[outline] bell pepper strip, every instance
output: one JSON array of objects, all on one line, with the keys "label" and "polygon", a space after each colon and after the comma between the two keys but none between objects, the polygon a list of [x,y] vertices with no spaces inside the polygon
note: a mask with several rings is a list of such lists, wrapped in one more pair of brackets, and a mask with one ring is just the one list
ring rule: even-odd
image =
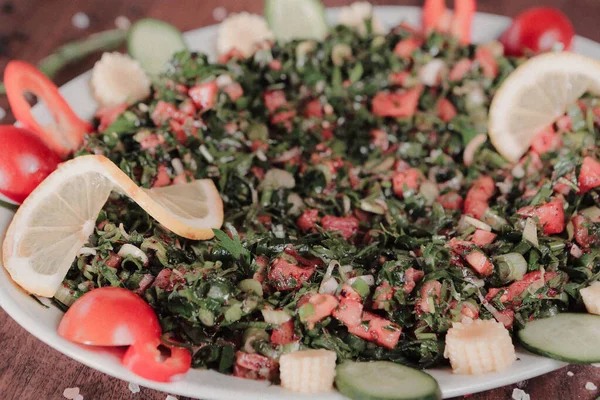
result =
[{"label": "bell pepper strip", "polygon": [[454,12],[451,17],[445,5],[445,0],[426,0],[423,8],[422,23],[422,29],[425,34],[429,34],[433,31],[444,32],[448,32],[458,39],[461,44],[470,44],[471,26],[472,21],[476,8],[476,0],[455,0],[455,5]]},{"label": "bell pepper strip", "polygon": [[[81,146],[85,133],[91,132],[93,128],[91,124],[81,119],[75,114],[52,81],[32,65],[22,61],[16,60],[8,63],[4,75],[8,99],[14,116],[20,122],[27,128],[33,131],[55,152],[64,159],[72,152]],[[42,126],[34,117],[31,112],[31,106],[25,98],[27,92],[34,94],[45,103],[53,117],[54,125]]]}]

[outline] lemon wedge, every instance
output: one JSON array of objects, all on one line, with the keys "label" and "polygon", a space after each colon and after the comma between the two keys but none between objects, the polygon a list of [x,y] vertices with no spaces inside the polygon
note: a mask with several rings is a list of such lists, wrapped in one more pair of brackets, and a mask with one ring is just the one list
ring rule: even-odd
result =
[{"label": "lemon wedge", "polygon": [[491,142],[499,153],[509,161],[516,162],[527,151],[536,135],[554,122],[566,112],[568,107],[574,104],[586,92],[600,95],[600,62],[581,55],[569,52],[548,53],[532,58],[517,68],[503,83],[493,99],[489,111],[488,131]]},{"label": "lemon wedge", "polygon": [[73,159],[62,164],[39,185],[26,199],[17,211],[7,231],[2,250],[3,264],[15,282],[30,293],[46,297],[52,297],[63,280],[79,250],[93,233],[97,217],[113,189],[128,196],[160,223],[173,232],[186,238],[198,240],[210,239],[214,235],[212,229],[221,227],[223,220],[223,204],[216,187],[210,179],[200,180],[178,185],[148,189],[139,188],[131,179],[106,157],[98,155],[88,155]]}]

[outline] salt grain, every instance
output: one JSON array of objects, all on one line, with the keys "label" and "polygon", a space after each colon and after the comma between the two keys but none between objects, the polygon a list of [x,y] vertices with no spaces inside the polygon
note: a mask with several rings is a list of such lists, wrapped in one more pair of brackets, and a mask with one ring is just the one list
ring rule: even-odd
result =
[{"label": "salt grain", "polygon": [[590,391],[594,391],[597,390],[597,386],[593,383],[591,382],[587,382],[585,385],[585,389]]},{"label": "salt grain", "polygon": [[516,388],[514,388],[512,394],[512,399],[515,400],[530,400],[530,395],[528,394],[524,391],[520,389]]},{"label": "salt grain", "polygon": [[75,388],[66,388],[63,392],[63,396],[68,399],[71,400],[75,399],[75,397],[79,395],[79,390],[81,390],[77,387],[73,387]]},{"label": "salt grain", "polygon": [[140,392],[140,388],[138,384],[133,383],[129,383],[128,385],[128,389],[133,393],[135,394]]},{"label": "salt grain", "polygon": [[122,16],[117,16],[115,19],[115,25],[118,29],[127,30],[131,27],[131,21],[125,16],[120,15]]},{"label": "salt grain", "polygon": [[213,18],[217,21],[223,21],[227,16],[227,10],[223,7],[218,7],[214,9],[212,14]]},{"label": "salt grain", "polygon": [[81,29],[85,29],[89,27],[90,23],[90,19],[88,15],[82,12],[76,12],[78,13],[74,14],[71,21],[73,25],[77,28]]},{"label": "salt grain", "polygon": [[574,376],[574,373],[570,371],[569,372],[568,370],[567,375],[570,377]]}]

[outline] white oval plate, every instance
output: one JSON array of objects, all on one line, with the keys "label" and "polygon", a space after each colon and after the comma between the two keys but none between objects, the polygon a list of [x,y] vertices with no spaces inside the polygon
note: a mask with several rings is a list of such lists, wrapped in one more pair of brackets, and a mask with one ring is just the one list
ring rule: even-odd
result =
[{"label": "white oval plate", "polygon": [[[195,398],[210,399],[275,399],[286,400],[316,397],[303,396],[266,383],[226,376],[213,371],[193,370],[186,375],[184,380],[168,384],[158,383],[140,378],[121,366],[116,355],[107,351],[90,349],[70,342],[57,335],[57,329],[62,313],[54,307],[45,310],[11,281],[4,268],[0,268],[0,306],[16,321],[30,333],[60,352],[88,366],[120,379],[162,391]],[[514,383],[553,371],[566,364],[518,350],[518,359],[508,371],[480,376],[467,376],[453,375],[449,367],[427,370],[439,382],[444,398],[459,396],[491,389]],[[91,118],[97,107],[88,87],[89,71],[61,87],[61,92],[76,112],[82,117]],[[509,18],[478,12],[473,25],[473,36],[476,43],[497,39],[510,22]],[[376,8],[375,13],[385,25],[391,27],[403,20],[419,27],[420,9],[416,7],[389,6]],[[185,33],[185,38],[191,49],[214,55],[217,29],[215,25]],[[600,44],[577,36],[574,47],[575,51],[600,60]],[[3,237],[13,213],[0,206],[0,233]],[[41,122],[49,123],[51,116],[43,106],[35,106],[34,113]],[[333,391],[318,398],[331,400],[344,398],[338,393]],[[338,9],[327,9],[327,18],[332,23],[336,21]]]}]

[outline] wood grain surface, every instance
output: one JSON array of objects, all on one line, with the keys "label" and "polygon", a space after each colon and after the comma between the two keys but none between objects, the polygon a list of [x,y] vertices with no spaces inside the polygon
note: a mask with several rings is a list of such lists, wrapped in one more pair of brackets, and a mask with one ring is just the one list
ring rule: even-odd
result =
[{"label": "wood grain surface", "polygon": [[[35,63],[60,45],[91,33],[113,28],[116,16],[125,16],[132,20],[146,16],[164,19],[174,24],[184,31],[216,23],[212,13],[218,6],[229,12],[247,11],[261,13],[263,1],[257,0],[16,0],[0,0],[0,72],[10,59],[21,59]],[[104,400],[120,399],[153,400],[165,399],[168,394],[142,388],[140,393],[134,394],[128,389],[128,383],[105,375],[76,362],[49,347],[25,331],[0,308],[0,399],[19,399],[30,400],[61,399],[65,388],[78,386],[85,399]],[[584,389],[588,381],[600,386],[600,367],[569,366],[552,373],[514,385],[468,396],[469,400],[511,399],[514,387],[528,392],[533,400],[546,400],[597,399],[599,391]],[[560,8],[574,21],[577,33],[600,42],[600,32],[597,22],[600,16],[600,0],[479,0],[479,11],[513,16],[524,9],[540,3]],[[91,57],[59,73],[55,80],[60,85],[91,68],[97,57]],[[86,29],[75,28],[71,19],[78,11],[89,15],[91,25]],[[373,4],[420,5],[422,0],[393,1],[375,0]],[[351,0],[324,0],[327,7],[349,4]],[[0,97],[0,106],[9,111],[5,97]],[[13,121],[9,112],[1,123],[9,123]]]}]

